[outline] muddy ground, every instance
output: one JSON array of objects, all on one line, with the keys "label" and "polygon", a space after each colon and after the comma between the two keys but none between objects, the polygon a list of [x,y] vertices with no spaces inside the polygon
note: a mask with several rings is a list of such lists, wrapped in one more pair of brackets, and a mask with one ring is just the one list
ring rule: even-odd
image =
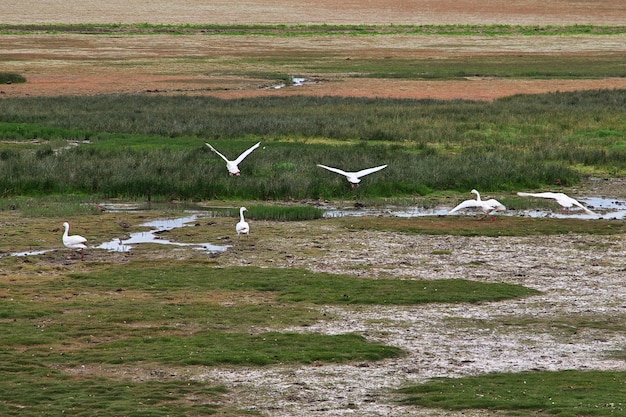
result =
[{"label": "muddy ground", "polygon": [[[625,361],[613,360],[608,353],[626,346],[625,334],[588,329],[573,331],[578,318],[609,320],[626,315],[626,243],[623,235],[607,236],[574,235],[488,238],[408,235],[366,231],[343,232],[332,227],[312,240],[307,234],[308,224],[294,224],[289,239],[260,238],[246,250],[231,250],[214,258],[221,265],[251,265],[300,268],[374,278],[403,277],[408,279],[461,278],[526,285],[541,291],[540,295],[521,300],[471,305],[438,305],[399,307],[323,307],[338,318],[312,327],[291,330],[329,333],[358,332],[369,338],[407,350],[407,357],[374,363],[250,368],[220,367],[154,372],[143,369],[84,369],[80,372],[115,373],[135,378],[188,377],[223,383],[233,391],[231,402],[269,416],[474,416],[497,415],[489,412],[453,412],[401,407],[390,402],[389,390],[433,377],[474,375],[489,372],[573,369],[626,369]],[[626,88],[625,79],[577,80],[515,80],[472,78],[457,82],[355,79],[327,76],[305,86],[274,89],[258,80],[211,76],[211,61],[227,55],[255,51],[319,51],[350,56],[453,57],[463,54],[569,54],[626,53],[625,36],[525,37],[485,37],[397,36],[345,39],[320,37],[300,39],[140,36],[100,36],[78,35],[0,35],[2,70],[25,74],[28,83],[0,86],[0,98],[16,96],[117,93],[213,95],[221,97],[300,94],[488,100],[513,94],[600,88]],[[244,1],[159,1],[145,2],[78,0],[5,0],[0,3],[0,23],[165,23],[494,24],[570,24],[623,25],[626,7],[623,0],[583,1],[496,0],[346,1],[287,2],[278,0]],[[624,183],[597,181],[583,186],[599,195],[624,197]],[[276,255],[267,258],[268,249]]]}]

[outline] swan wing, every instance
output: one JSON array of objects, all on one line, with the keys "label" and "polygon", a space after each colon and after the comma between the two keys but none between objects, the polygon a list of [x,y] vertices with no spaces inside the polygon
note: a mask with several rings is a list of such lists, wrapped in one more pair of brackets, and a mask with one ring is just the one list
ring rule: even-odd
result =
[{"label": "swan wing", "polygon": [[212,146],[208,143],[205,143],[212,151],[219,155],[222,159],[228,163],[229,162],[230,162],[225,156],[218,151]]},{"label": "swan wing", "polygon": [[489,207],[491,211],[506,211],[506,207],[505,206],[495,199],[490,199],[483,202]]},{"label": "swan wing", "polygon": [[544,192],[540,193],[535,193],[517,192],[517,195],[527,197],[547,198],[552,199],[559,199],[559,194],[565,195],[561,193]]},{"label": "swan wing", "polygon": [[594,215],[597,214],[584,206],[579,202],[576,200],[572,198],[570,198],[572,203],[573,204],[579,207],[584,210],[587,214],[591,214]]},{"label": "swan wing", "polygon": [[466,200],[461,203],[455,207],[451,210],[450,210],[448,214],[451,214],[457,211],[469,208],[484,208],[484,205],[480,202],[476,200],[472,199],[468,200]]},{"label": "swan wing", "polygon": [[337,174],[343,175],[347,177],[350,176],[351,173],[349,173],[340,169],[327,166],[321,164],[317,164],[317,166],[324,168],[332,172],[339,173]]},{"label": "swan wing", "polygon": [[260,141],[253,146],[242,153],[234,162],[235,164],[239,164],[242,161],[252,152],[260,146]]},{"label": "swan wing", "polygon": [[69,245],[75,245],[87,242],[87,239],[82,236],[78,235],[71,235],[73,236],[69,236],[64,239],[64,243],[65,243]]},{"label": "swan wing", "polygon": [[387,165],[383,165],[381,166],[375,167],[361,170],[353,174],[358,178],[376,172],[383,169],[387,167]]}]

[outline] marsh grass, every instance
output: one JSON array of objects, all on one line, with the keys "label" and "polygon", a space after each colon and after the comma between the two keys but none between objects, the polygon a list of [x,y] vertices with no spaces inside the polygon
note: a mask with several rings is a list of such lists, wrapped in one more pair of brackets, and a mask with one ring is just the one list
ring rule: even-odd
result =
[{"label": "marsh grass", "polygon": [[144,265],[137,268],[129,267],[115,268],[87,275],[73,274],[69,276],[85,285],[98,287],[105,283],[107,287],[133,288],[137,286],[154,290],[177,289],[168,281],[163,281],[159,278],[166,275],[184,288],[190,288],[192,282],[201,291],[219,290],[242,291],[256,291],[274,293],[278,301],[287,302],[301,302],[319,304],[396,304],[402,305],[435,302],[476,302],[521,297],[537,294],[534,290],[520,286],[504,284],[487,284],[474,281],[458,280],[409,280],[389,279],[383,280],[359,279],[345,275],[314,273],[305,270],[240,267],[218,268],[194,267],[190,266],[176,269],[155,268]]},{"label": "marsh grass", "polygon": [[[0,135],[13,141],[0,144],[0,191],[4,196],[73,193],[129,198],[266,200],[336,198],[360,199],[428,194],[438,190],[464,191],[475,188],[485,191],[535,189],[558,183],[566,187],[579,183],[581,175],[590,173],[618,175],[626,170],[625,132],[621,117],[626,101],[625,91],[593,91],[512,97],[492,103],[420,100],[378,100],[317,97],[260,98],[231,101],[205,97],[184,98],[178,97],[117,96],[6,99],[0,101]],[[390,167],[364,179],[360,188],[352,190],[345,179],[316,167],[317,162],[350,170],[387,163]],[[241,164],[242,177],[229,178],[222,160],[203,145],[207,140],[225,154],[235,156],[258,140],[263,144]],[[80,146],[65,148],[64,141],[82,139]],[[38,136],[42,147],[34,149],[32,138]],[[61,115],[49,111],[63,108]],[[25,140],[23,150],[15,144]]]},{"label": "marsh grass", "polygon": [[[308,220],[321,219],[324,214],[324,210],[317,207],[309,206],[286,206],[264,205],[248,205],[247,208],[246,217],[253,220],[291,221],[304,221]],[[230,216],[238,216],[239,212],[236,210],[230,210]]]},{"label": "marsh grass", "polygon": [[[220,405],[227,391],[224,387],[196,381],[182,381],[174,379],[167,381],[144,381],[122,380],[116,381],[108,378],[85,376],[71,376],[43,365],[35,359],[13,354],[13,361],[2,360],[0,367],[3,377],[0,383],[1,390],[0,413],[4,416],[74,415],[107,416],[134,416],[203,415],[244,415],[249,414]],[[0,355],[5,357],[10,353],[4,350]],[[21,366],[14,366],[15,362],[20,362]]]},{"label": "marsh grass", "polygon": [[321,25],[300,24],[296,25],[238,24],[231,25],[209,24],[154,24],[150,23],[114,24],[0,24],[0,33],[20,34],[37,33],[88,33],[94,35],[122,34],[129,35],[146,34],[195,35],[210,36],[214,35],[229,36],[266,36],[281,37],[322,35],[329,36],[353,36],[364,35],[371,36],[404,34],[408,35],[499,36],[521,35],[526,36],[556,36],[589,34],[600,35],[620,34],[626,32],[626,27],[617,25],[608,26],[579,24],[575,25],[414,25],[340,25],[325,24]]},{"label": "marsh grass", "polygon": [[578,219],[531,218],[504,216],[496,216],[495,221],[483,220],[473,216],[441,216],[439,217],[397,218],[389,217],[355,217],[338,219],[347,229],[388,231],[419,234],[466,236],[524,236],[570,234],[593,234],[604,235],[621,234],[626,232],[626,227],[622,222],[599,221],[593,221]]},{"label": "marsh grass", "polygon": [[560,416],[614,416],[624,414],[626,403],[620,394],[626,381],[626,372],[596,371],[560,371],[558,372],[528,372],[492,374],[454,379],[450,378],[438,378],[424,384],[407,387],[398,391],[404,398],[400,403],[449,410],[461,410],[478,409],[495,411],[499,410],[519,416],[534,416],[541,414]]}]

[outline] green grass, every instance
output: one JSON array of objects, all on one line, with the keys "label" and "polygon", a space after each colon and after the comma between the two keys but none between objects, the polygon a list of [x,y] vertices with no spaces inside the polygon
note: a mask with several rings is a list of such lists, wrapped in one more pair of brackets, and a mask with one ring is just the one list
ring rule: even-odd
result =
[{"label": "green grass", "polygon": [[626,404],[623,395],[626,378],[626,372],[594,371],[585,372],[575,371],[563,371],[559,372],[532,372],[493,374],[455,379],[449,378],[436,379],[424,384],[407,387],[398,391],[404,398],[401,403],[450,410],[467,410],[472,409],[496,411],[501,409],[506,415],[523,416],[531,416],[544,415],[568,417],[585,416],[614,416],[623,415],[626,411]]},{"label": "green grass", "polygon": [[[364,57],[356,57],[346,61],[343,55],[334,56],[327,55],[320,59],[311,61],[304,66],[307,73],[334,73],[350,74],[355,77],[442,80],[463,80],[469,77],[491,77],[517,79],[579,79],[609,77],[625,77],[626,73],[621,55],[608,54],[597,56],[592,59],[582,56],[528,55],[484,55],[471,57],[440,59],[427,58],[423,59],[400,59],[390,58],[383,60]],[[274,61],[279,65],[288,65],[288,59],[277,56]]]},{"label": "green grass", "polygon": [[339,335],[330,335],[268,332],[255,335],[218,332],[201,333],[185,337],[176,337],[170,336],[137,338],[131,337],[112,342],[105,342],[92,349],[79,352],[65,353],[55,361],[69,364],[92,363],[129,364],[147,362],[180,366],[194,365],[209,366],[224,365],[257,366],[288,363],[309,364],[316,362],[339,363],[351,361],[373,361],[402,356],[402,349],[369,342],[363,336],[349,334]]},{"label": "green grass", "polygon": [[91,288],[97,288],[103,285],[107,288],[143,288],[152,291],[173,291],[179,287],[201,291],[221,290],[240,291],[257,291],[273,293],[279,302],[302,302],[318,304],[378,304],[401,305],[437,302],[465,302],[470,303],[500,300],[535,295],[536,291],[522,286],[494,283],[484,283],[459,279],[433,280],[411,280],[389,279],[382,280],[360,279],[345,275],[314,273],[305,270],[241,267],[219,268],[193,267],[165,268],[161,266],[155,268],[147,265],[137,267],[127,266],[120,268],[111,268],[95,273],[70,275],[76,282]]},{"label": "green grass", "polygon": [[[323,217],[324,211],[323,209],[311,206],[287,206],[265,205],[246,205],[247,210],[245,214],[246,219],[255,220],[289,221],[301,221],[319,219]],[[239,217],[239,209],[230,209],[225,212],[229,215]]]},{"label": "green grass", "polygon": [[[619,176],[626,172],[626,129],[622,118],[626,100],[626,92],[617,90],[518,96],[489,103],[460,101],[444,102],[428,100],[381,100],[317,97],[258,98],[232,101],[205,97],[104,96],[7,99],[0,101],[0,138],[11,142],[0,144],[0,193],[5,196],[74,193],[128,198],[205,199],[274,200],[336,198],[358,199],[430,194],[435,191],[479,189],[483,191],[537,189],[559,183],[566,186],[576,185],[584,174]],[[319,170],[317,162],[355,170],[388,162],[389,168],[363,179],[362,187],[352,189],[343,177]],[[237,155],[258,140],[263,144],[241,164],[242,177],[228,177],[224,162],[203,144],[207,140],[227,155]],[[81,146],[66,149],[65,140],[78,140]]]},{"label": "green grass", "polygon": [[[34,359],[3,350],[0,354],[2,359],[0,367],[3,377],[0,383],[0,413],[4,416],[15,416],[66,415],[75,416],[86,415],[102,417],[123,415],[129,416],[208,415],[247,415],[243,412],[229,414],[229,408],[219,404],[227,392],[223,387],[196,381],[181,381],[177,378],[162,380],[135,381],[131,379],[117,381],[106,378],[78,374],[74,376],[43,366]],[[18,360],[20,365],[16,366]]]},{"label": "green grass", "polygon": [[0,84],[24,83],[26,82],[26,78],[20,74],[11,72],[0,72]]},{"label": "green grass", "polygon": [[496,216],[496,221],[481,220],[473,216],[446,216],[444,217],[395,218],[387,217],[354,217],[338,219],[347,229],[389,231],[416,234],[465,236],[529,236],[567,234],[594,234],[603,235],[622,234],[626,232],[626,227],[623,223],[585,220],[581,219],[534,218],[503,216]]},{"label": "green grass", "polygon": [[209,36],[213,35],[232,36],[310,36],[315,35],[356,36],[361,35],[374,36],[403,34],[407,35],[496,36],[520,35],[525,36],[565,36],[589,34],[594,35],[610,35],[626,33],[626,26],[615,25],[611,26],[589,25],[332,25],[328,24],[318,25],[277,25],[247,24],[227,25],[211,24],[207,25],[197,24],[180,24],[176,25],[141,23],[135,24],[0,24],[0,33],[18,34],[39,33],[57,34],[62,33],[74,33],[100,35],[120,34],[127,35],[150,34],[177,34]]}]

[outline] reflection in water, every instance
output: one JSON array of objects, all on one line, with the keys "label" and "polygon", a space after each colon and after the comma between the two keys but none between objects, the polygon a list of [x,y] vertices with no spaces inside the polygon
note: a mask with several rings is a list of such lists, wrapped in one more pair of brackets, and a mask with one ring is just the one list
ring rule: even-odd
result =
[{"label": "reflection in water", "polygon": [[167,245],[190,247],[199,250],[204,250],[210,252],[217,252],[226,250],[229,246],[224,246],[214,245],[210,243],[185,243],[175,242],[165,239],[157,234],[177,228],[185,227],[187,223],[195,221],[199,216],[194,215],[170,220],[156,220],[141,224],[140,226],[153,228],[151,231],[131,233],[129,238],[125,239],[118,238],[111,241],[103,243],[95,248],[121,252],[129,252],[135,245],[143,243],[155,243]]}]

